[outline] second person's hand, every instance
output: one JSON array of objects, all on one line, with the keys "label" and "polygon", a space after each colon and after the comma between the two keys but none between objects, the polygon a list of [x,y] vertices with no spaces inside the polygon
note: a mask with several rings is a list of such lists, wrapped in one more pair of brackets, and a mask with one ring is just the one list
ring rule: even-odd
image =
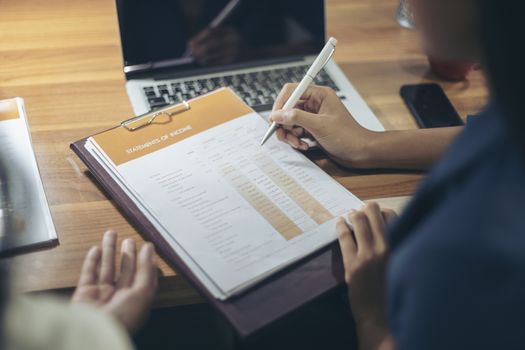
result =
[{"label": "second person's hand", "polygon": [[387,209],[381,209],[377,203],[369,203],[361,211],[353,211],[349,215],[353,228],[349,227],[344,219],[340,217],[336,228],[343,259],[345,274],[345,280],[348,285],[348,295],[352,310],[361,349],[393,349],[394,345],[386,321],[385,288],[385,272],[388,255],[388,249],[385,236],[387,224],[396,218],[395,212]]},{"label": "second person's hand", "polygon": [[102,242],[102,249],[97,246],[90,249],[84,261],[77,288],[74,293],[72,301],[78,303],[86,303],[98,307],[111,315],[117,320],[131,333],[137,330],[148,312],[154,297],[157,286],[157,268],[154,258],[154,249],[151,243],[144,244],[138,253],[135,242],[129,238],[123,241],[120,255],[121,265],[118,275],[116,270],[116,246],[117,236],[115,231],[107,231],[104,236]]},{"label": "second person's hand", "polygon": [[367,145],[377,133],[364,128],[353,118],[334,91],[330,88],[318,86],[312,86],[305,92],[295,109],[284,111],[282,108],[298,84],[286,84],[275,101],[270,119],[282,126],[275,132],[279,140],[289,143],[294,148],[306,151],[310,147],[301,138],[310,138],[316,141],[321,148],[325,150],[332,159],[343,166],[359,167],[368,159]]}]

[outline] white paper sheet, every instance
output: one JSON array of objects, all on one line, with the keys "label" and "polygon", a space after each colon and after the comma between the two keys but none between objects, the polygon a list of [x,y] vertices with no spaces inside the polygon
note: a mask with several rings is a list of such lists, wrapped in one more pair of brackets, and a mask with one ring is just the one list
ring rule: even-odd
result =
[{"label": "white paper sheet", "polygon": [[362,202],[300,153],[272,138],[263,148],[258,144],[268,125],[257,113],[249,113],[146,155],[119,165],[114,164],[93,138],[89,140],[87,147],[112,174],[167,239],[172,247],[216,297],[223,299],[239,292],[274,272],[332,242],[335,238],[335,220],[352,208],[361,208]]}]

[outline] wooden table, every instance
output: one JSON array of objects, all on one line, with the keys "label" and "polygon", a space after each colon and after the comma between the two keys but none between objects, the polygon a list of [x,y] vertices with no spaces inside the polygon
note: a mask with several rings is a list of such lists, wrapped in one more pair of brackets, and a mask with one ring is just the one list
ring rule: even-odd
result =
[{"label": "wooden table", "polygon": [[[115,5],[113,0],[1,0],[0,5],[0,99],[20,96],[25,99],[35,150],[60,243],[58,247],[24,255],[15,259],[19,288],[24,291],[69,290],[75,285],[83,257],[88,248],[98,242],[106,228],[115,228],[120,234],[120,240],[128,237],[143,240],[122,216],[113,203],[87,175],[84,166],[69,149],[70,142],[114,125],[132,113],[125,90]],[[417,33],[400,28],[394,20],[396,0],[327,0],[328,34],[337,37],[340,43],[335,58],[387,129],[416,128],[415,124],[398,94],[400,85],[433,80],[419,46]],[[353,174],[338,168],[324,158],[317,162],[339,181],[363,199],[406,195],[411,193],[421,176],[413,173]],[[487,94],[481,74],[474,72],[467,82],[442,84],[454,104],[462,115],[478,111],[483,106]],[[171,268],[161,261],[162,276],[156,305],[193,303],[200,300],[196,292]]]}]

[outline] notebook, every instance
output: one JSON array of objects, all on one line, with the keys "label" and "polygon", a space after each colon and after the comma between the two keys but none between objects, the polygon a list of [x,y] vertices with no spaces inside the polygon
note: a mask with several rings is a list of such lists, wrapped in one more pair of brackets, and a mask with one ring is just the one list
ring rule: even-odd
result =
[{"label": "notebook", "polygon": [[19,98],[0,100],[0,256],[10,255],[27,249],[53,245],[58,243],[57,237],[44,191],[32,145],[23,99]]},{"label": "notebook", "polygon": [[[185,103],[125,121],[119,126],[76,142],[72,147],[144,235],[154,241],[159,252],[218,308],[242,335],[250,334],[312,299],[332,289],[342,281],[338,253],[331,245],[335,240],[335,221],[350,209],[362,207],[362,202],[318,167],[301,153],[274,139],[263,146],[258,145],[268,126],[267,122],[243,102],[232,90],[224,88]],[[302,287],[301,292],[283,290],[289,288]]]}]

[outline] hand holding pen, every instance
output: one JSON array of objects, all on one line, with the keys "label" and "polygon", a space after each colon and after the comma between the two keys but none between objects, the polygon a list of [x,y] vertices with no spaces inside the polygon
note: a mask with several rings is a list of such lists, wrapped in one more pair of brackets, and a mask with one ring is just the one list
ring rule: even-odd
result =
[{"label": "hand holding pen", "polygon": [[[299,84],[296,87],[287,100],[282,109],[286,111],[290,110],[294,108],[320,71],[321,71],[331,58],[335,50],[338,41],[334,38],[330,38]],[[261,142],[261,146],[272,136],[279,127],[279,125],[274,121],[264,136]]]},{"label": "hand holding pen", "polygon": [[[293,96],[299,88],[299,84],[286,84],[276,99],[270,118],[273,124],[279,125],[275,130],[276,135],[279,140],[287,143],[297,150],[307,151],[310,147],[306,139],[315,141],[320,148],[324,150],[331,159],[345,167],[354,167],[358,168],[370,166],[370,161],[374,161],[374,144],[379,141],[381,134],[362,127],[353,117],[342,102],[334,90],[328,87],[309,85],[299,98],[299,102],[294,104],[290,102]],[[284,108],[288,104],[292,108]]]}]

